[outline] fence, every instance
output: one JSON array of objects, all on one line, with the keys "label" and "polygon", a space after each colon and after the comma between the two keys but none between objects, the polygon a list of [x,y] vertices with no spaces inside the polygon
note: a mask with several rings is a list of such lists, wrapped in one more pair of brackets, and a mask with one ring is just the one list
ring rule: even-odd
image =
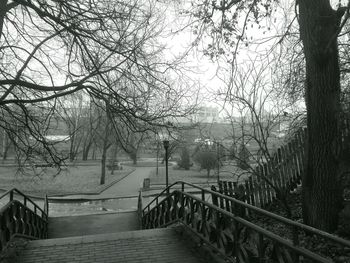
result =
[{"label": "fence", "polygon": [[228,196],[234,197],[235,196],[249,204],[260,207],[264,207],[275,199],[277,194],[275,189],[280,189],[283,191],[292,191],[296,189],[298,184],[300,184],[305,164],[306,134],[307,130],[304,128],[298,131],[288,143],[278,148],[275,154],[269,161],[257,166],[254,171],[248,179],[241,183],[226,181],[219,181],[219,192]]},{"label": "fence", "polygon": [[13,237],[23,237],[31,239],[43,239],[48,237],[48,204],[47,197],[45,198],[44,209],[42,209],[28,197],[15,188],[6,192],[0,196],[0,199],[6,199],[8,196],[8,202],[0,210],[0,252],[4,251]]},{"label": "fence", "polygon": [[[142,211],[142,229],[162,228],[179,223],[196,235],[207,245],[216,251],[230,262],[250,263],[257,262],[301,263],[310,262],[330,263],[334,262],[327,253],[336,251],[326,249],[321,253],[313,248],[308,248],[305,241],[307,237],[313,236],[319,242],[325,242],[331,244],[332,248],[338,248],[338,254],[343,255],[350,249],[350,242],[322,231],[277,215],[233,198],[195,185],[179,181],[172,184],[152,200]],[[272,230],[266,229],[245,219],[240,213],[244,210],[275,222],[283,227],[285,233],[282,237]],[[189,193],[191,189],[196,189],[197,195]]]}]

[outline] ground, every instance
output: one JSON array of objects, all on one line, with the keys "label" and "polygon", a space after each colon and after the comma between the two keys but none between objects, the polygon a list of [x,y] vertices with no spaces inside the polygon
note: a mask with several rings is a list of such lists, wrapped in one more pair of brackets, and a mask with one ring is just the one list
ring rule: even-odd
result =
[{"label": "ground", "polygon": [[[175,165],[170,166],[168,175],[169,179],[169,183],[173,183],[177,181],[183,181],[191,183],[207,183],[208,181],[207,171],[199,168],[198,166],[194,165],[188,170],[180,169]],[[219,176],[220,180],[230,180],[234,181],[238,179],[242,180],[247,176],[241,175],[242,171],[238,168],[227,163],[220,167]],[[151,172],[149,176],[152,185],[157,184],[165,184],[165,167],[160,167],[158,171],[158,176],[155,169]],[[215,169],[210,172],[209,182],[216,183],[217,181],[217,170]]]},{"label": "ground", "polygon": [[[135,167],[156,167],[156,162],[154,161],[139,161],[135,164],[132,164],[134,163],[129,161],[126,161],[122,162],[123,165]],[[159,163],[158,162],[158,167],[165,167],[165,164]]]},{"label": "ground", "polygon": [[[316,253],[334,260],[337,263],[350,263],[350,249],[321,238],[303,233],[299,233],[299,241],[301,245]],[[270,218],[256,214],[252,214],[248,220],[278,235],[287,239],[292,240],[292,233],[291,229],[287,229],[285,224],[279,222]],[[288,203],[292,212],[292,220],[303,223],[301,207],[301,187],[288,196]],[[349,224],[350,216],[350,204],[345,207],[340,216],[340,222],[338,230],[334,234],[344,239],[350,240],[350,228]],[[264,208],[264,209],[276,214],[286,217],[285,211],[280,203],[277,200],[272,203]]]},{"label": "ground", "polygon": [[52,195],[83,193],[95,193],[100,191],[107,185],[122,178],[134,170],[132,167],[124,166],[122,170],[116,170],[113,175],[107,169],[106,174],[106,182],[103,186],[99,184],[101,170],[101,166],[99,162],[91,163],[86,164],[68,165],[58,176],[56,168],[48,168],[26,169],[26,173],[18,173],[16,166],[0,166],[0,181],[1,189],[6,190],[10,189],[14,187],[28,194],[37,196]]}]

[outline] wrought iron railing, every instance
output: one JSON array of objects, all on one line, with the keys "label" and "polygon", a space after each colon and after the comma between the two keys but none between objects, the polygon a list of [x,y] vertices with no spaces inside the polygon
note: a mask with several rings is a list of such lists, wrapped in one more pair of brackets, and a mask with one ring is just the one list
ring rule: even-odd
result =
[{"label": "wrought iron railing", "polygon": [[47,238],[48,232],[48,200],[45,196],[44,205],[44,209],[41,208],[27,196],[15,188],[6,192],[0,196],[0,200],[8,199],[7,203],[0,209],[0,251],[4,250],[11,239],[17,236],[33,239],[40,239]]},{"label": "wrought iron railing", "polygon": [[143,207],[142,200],[142,192],[140,189],[138,199],[137,210],[139,222],[138,221],[139,225],[139,228],[142,228],[142,211]]},{"label": "wrought iron railing", "polygon": [[[219,193],[201,188],[194,185],[183,182],[177,182],[168,187],[175,190],[168,195],[164,195],[168,189],[166,189],[161,193],[148,205],[143,210],[142,224],[145,229],[163,227],[180,222],[189,228],[203,240],[224,256],[236,262],[244,263],[247,262],[279,262],[283,263],[306,262],[333,262],[332,260],[314,252],[301,245],[300,240],[306,233],[310,236],[316,236],[322,239],[340,246],[345,250],[350,248],[350,242],[330,234],[308,226],[285,218]],[[285,230],[291,232],[291,238],[283,238],[275,233],[249,221],[245,216],[247,211],[264,216],[277,221],[285,226]],[[186,188],[197,189],[197,194],[191,194],[184,191]]]}]

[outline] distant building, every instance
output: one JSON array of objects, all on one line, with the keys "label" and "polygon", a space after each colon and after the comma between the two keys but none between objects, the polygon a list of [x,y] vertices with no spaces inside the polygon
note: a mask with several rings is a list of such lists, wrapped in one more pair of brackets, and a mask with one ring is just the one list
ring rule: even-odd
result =
[{"label": "distant building", "polygon": [[222,118],[219,117],[219,111],[217,107],[205,106],[201,106],[193,113],[185,117],[177,117],[175,122],[180,123],[186,124],[189,123],[219,123],[223,122]]},{"label": "distant building", "polygon": [[197,112],[192,115],[193,121],[193,122],[210,123],[216,123],[220,122],[219,111],[217,107],[203,106],[199,108]]}]

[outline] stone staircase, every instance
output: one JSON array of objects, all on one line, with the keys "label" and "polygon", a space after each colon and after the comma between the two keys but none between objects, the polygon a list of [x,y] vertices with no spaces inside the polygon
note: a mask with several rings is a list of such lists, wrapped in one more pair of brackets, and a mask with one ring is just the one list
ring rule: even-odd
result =
[{"label": "stone staircase", "polygon": [[73,216],[49,218],[49,239],[28,241],[23,241],[16,249],[16,255],[12,255],[7,262],[20,263],[39,263],[48,262],[52,263],[65,262],[112,262],[129,263],[140,262],[148,263],[166,262],[171,263],[180,262],[185,263],[214,262],[211,260],[206,262],[205,255],[198,250],[196,243],[189,240],[182,227],[178,226],[167,228],[147,230],[138,230],[137,212],[130,212],[126,213],[112,213],[95,215]]},{"label": "stone staircase", "polygon": [[[124,263],[139,262],[150,263],[165,262],[172,263],[179,262],[184,263],[211,262],[221,263],[226,262],[277,262],[284,263],[307,262],[334,263],[333,258],[347,254],[345,260],[350,259],[350,242],[330,234],[274,214],[231,197],[184,182],[176,182],[165,189],[143,208],[140,194],[137,212],[109,213],[80,216],[48,217],[48,206],[46,201],[43,210],[30,199],[16,189],[6,192],[1,198],[9,197],[9,201],[0,211],[0,242],[1,248],[0,263],[85,262],[117,262]],[[305,233],[313,236],[317,242],[330,244],[337,247],[336,255],[324,254],[307,246]],[[284,235],[258,223],[250,222],[257,216],[269,220],[270,224],[277,225],[287,231]],[[197,192],[188,191],[195,188]],[[23,198],[22,202],[18,201],[19,197]],[[33,205],[33,210],[27,207]],[[138,230],[142,223],[142,230]]]}]

